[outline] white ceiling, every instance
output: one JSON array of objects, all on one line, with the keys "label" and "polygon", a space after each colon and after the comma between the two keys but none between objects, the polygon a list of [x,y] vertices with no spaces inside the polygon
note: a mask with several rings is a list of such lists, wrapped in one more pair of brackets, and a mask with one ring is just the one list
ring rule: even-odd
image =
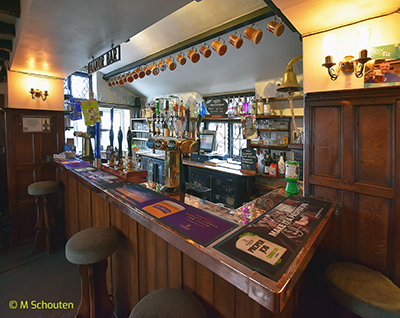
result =
[{"label": "white ceiling", "polygon": [[192,0],[176,0],[172,1],[152,0],[141,1],[117,0],[21,0],[21,17],[17,24],[17,38],[11,58],[11,69],[61,77],[65,77],[86,65],[91,57],[109,50],[112,44],[117,45],[133,36],[191,1]]},{"label": "white ceiling", "polygon": [[[263,0],[203,0],[199,2],[187,0],[164,1],[160,0],[67,0],[21,0],[21,18],[17,20],[17,36],[13,44],[14,49],[11,55],[11,69],[40,74],[64,77],[85,66],[91,59],[109,50],[112,44],[121,44],[122,60],[101,70],[106,74],[179,42],[246,14],[267,6]],[[261,42],[257,45],[246,39],[242,47],[238,50],[228,44],[228,50],[225,56],[221,57],[214,52],[209,59],[201,58],[197,65],[190,62],[174,71],[167,71],[123,86],[141,96],[195,91],[205,94],[243,90],[254,88],[255,81],[281,77],[288,62],[294,57],[302,54],[301,42],[297,33],[293,33],[287,28],[282,36],[278,38],[266,31],[265,27],[272,18],[258,22],[264,33]],[[398,0],[356,0],[352,1],[336,0],[273,0],[274,4],[283,12],[300,33],[304,35],[395,10],[398,5]],[[227,43],[230,34],[226,34],[222,37]],[[129,38],[129,43],[123,43]]]},{"label": "white ceiling", "polygon": [[337,27],[351,23],[360,21],[367,18],[374,17],[393,12],[400,9],[400,0],[323,0],[273,0],[274,3],[291,22],[303,36],[317,32]]}]

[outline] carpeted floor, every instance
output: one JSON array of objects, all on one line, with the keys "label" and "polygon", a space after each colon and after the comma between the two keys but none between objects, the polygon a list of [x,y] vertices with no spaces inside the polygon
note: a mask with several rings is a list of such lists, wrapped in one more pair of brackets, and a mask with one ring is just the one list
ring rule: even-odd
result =
[{"label": "carpeted floor", "polygon": [[[53,254],[49,256],[46,251],[40,252],[34,255],[30,255],[33,246],[26,246],[10,251],[4,255],[0,255],[0,317],[9,318],[34,318],[38,317],[65,318],[74,317],[80,301],[80,279],[77,265],[72,264],[67,261],[63,249],[59,249]],[[66,309],[53,309],[63,306]],[[11,307],[17,307],[12,310]],[[43,309],[46,307],[52,309]]]}]

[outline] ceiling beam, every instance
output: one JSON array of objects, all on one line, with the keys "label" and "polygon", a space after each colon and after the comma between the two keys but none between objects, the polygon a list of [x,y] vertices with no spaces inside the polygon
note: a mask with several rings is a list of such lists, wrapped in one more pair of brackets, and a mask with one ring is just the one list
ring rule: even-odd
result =
[{"label": "ceiling beam", "polygon": [[9,52],[3,51],[0,50],[0,61],[9,60]]},{"label": "ceiling beam", "polygon": [[173,53],[181,51],[210,40],[229,32],[232,32],[240,28],[267,18],[273,16],[274,12],[268,7],[264,7],[223,24],[183,41],[179,42],[164,49],[149,55],[143,58],[133,62],[111,72],[104,74],[103,79],[107,80],[112,77],[129,71],[137,67],[142,66],[154,61],[167,57]]},{"label": "ceiling beam", "polygon": [[12,50],[12,41],[10,40],[1,40],[0,38],[0,50],[8,52],[11,52]]},{"label": "ceiling beam", "polygon": [[18,18],[20,18],[20,1],[18,0],[8,0],[4,1],[0,1],[0,13],[1,13]]},{"label": "ceiling beam", "polygon": [[0,22],[0,35],[5,36],[9,36],[13,38],[15,37],[15,26],[13,24],[9,24],[4,22]]}]

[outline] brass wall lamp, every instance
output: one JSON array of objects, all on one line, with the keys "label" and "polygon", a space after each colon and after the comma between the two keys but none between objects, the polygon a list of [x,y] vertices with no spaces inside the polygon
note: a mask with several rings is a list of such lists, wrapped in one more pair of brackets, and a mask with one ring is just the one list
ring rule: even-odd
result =
[{"label": "brass wall lamp", "polygon": [[360,47],[359,58],[355,59],[353,55],[348,55],[343,58],[335,68],[333,67],[337,64],[333,62],[333,51],[335,44],[336,40],[334,34],[329,34],[324,37],[323,44],[326,52],[325,61],[322,65],[328,69],[328,73],[332,81],[334,81],[337,79],[341,72],[346,73],[350,73],[354,72],[354,75],[358,78],[363,77],[364,69],[365,64],[371,59],[368,55],[368,51],[367,49],[371,33],[371,29],[364,26],[357,33],[357,37]]},{"label": "brass wall lamp", "polygon": [[41,98],[43,102],[44,101],[46,100],[48,95],[49,95],[48,91],[46,90],[43,92],[39,89],[34,90],[36,89],[31,88],[31,90],[29,92],[31,95],[32,100],[35,100],[37,98]]}]

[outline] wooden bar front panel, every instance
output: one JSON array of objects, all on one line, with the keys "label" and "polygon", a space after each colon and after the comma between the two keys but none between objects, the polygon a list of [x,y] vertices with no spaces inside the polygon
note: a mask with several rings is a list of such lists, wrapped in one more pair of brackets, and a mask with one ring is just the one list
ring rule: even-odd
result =
[{"label": "wooden bar front panel", "polygon": [[[68,199],[68,212],[66,230],[68,238],[87,226],[111,226],[119,232],[119,247],[109,260],[108,275],[107,279],[109,292],[115,296],[116,304],[116,312],[119,318],[128,317],[131,310],[139,300],[156,289],[168,287],[179,288],[186,290],[196,295],[206,309],[209,317],[241,318],[246,316],[258,318],[283,317],[292,317],[294,309],[294,298],[287,304],[282,313],[275,315],[253,300],[249,296],[232,285],[222,278],[157,235],[147,228],[137,222],[115,206],[103,198],[101,193],[95,193],[62,168],[60,173],[68,175],[62,178]],[[83,207],[91,211],[82,211]]]}]

